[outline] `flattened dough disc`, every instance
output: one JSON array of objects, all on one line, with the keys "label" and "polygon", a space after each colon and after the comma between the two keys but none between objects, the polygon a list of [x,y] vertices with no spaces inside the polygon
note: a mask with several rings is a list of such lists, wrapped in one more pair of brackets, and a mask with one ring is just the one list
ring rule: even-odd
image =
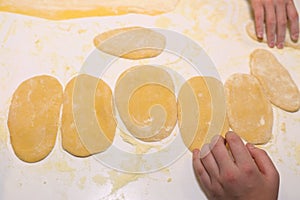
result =
[{"label": "flattened dough disc", "polygon": [[150,29],[139,27],[126,27],[128,28],[123,28],[111,30],[100,34],[94,38],[94,45],[100,50],[106,53],[119,57],[136,60],[137,59],[141,59],[150,58],[158,56],[162,52],[165,47],[166,43],[165,37],[161,34]]},{"label": "flattened dough disc", "polygon": [[56,139],[58,128],[60,108],[62,103],[62,99],[63,93],[61,84],[55,78],[45,75],[31,78],[21,83],[13,95],[9,111],[8,122],[8,126],[10,134],[11,143],[14,151],[18,158],[26,162],[31,162],[29,163],[37,162],[45,158],[50,153],[54,146]]},{"label": "flattened dough disc", "polygon": [[[246,26],[246,31],[249,37],[256,41],[263,42],[263,43],[267,43],[267,39],[266,35],[263,36],[263,40],[259,40],[256,35],[255,27],[253,22],[248,22]],[[300,49],[300,40],[296,42],[294,42],[292,41],[288,30],[286,32],[286,37],[284,42],[284,46],[293,48],[298,49]]]},{"label": "flattened dough disc", "polygon": [[0,0],[0,11],[10,12],[45,18],[55,20],[62,20],[83,17],[97,16],[118,15],[132,13],[137,13],[153,15],[159,14],[171,11],[175,8],[179,0],[125,0],[58,0],[49,0],[45,1],[41,0]]},{"label": "flattened dough disc", "polygon": [[61,129],[62,135],[62,145],[65,150],[74,156],[83,157],[89,156],[93,154],[105,151],[112,143],[115,135],[116,123],[113,111],[112,92],[108,85],[103,81],[91,76],[82,74],[70,80],[65,89],[62,118],[62,125]]},{"label": "flattened dough disc", "polygon": [[148,66],[136,66],[124,72],[118,79],[115,89],[115,102],[121,119],[129,132],[135,137],[143,141],[150,142],[159,141],[169,136],[172,132],[177,121],[177,107],[176,98],[174,94],[174,87],[173,82],[168,72],[158,67]]},{"label": "flattened dough disc", "polygon": [[299,110],[300,106],[300,95],[299,90],[288,71],[282,66],[273,54],[266,50],[261,49],[257,49],[251,54],[250,58],[250,62],[251,74],[255,76],[258,79],[262,86],[266,95],[271,102],[275,105],[284,110],[292,112]]},{"label": "flattened dough disc", "polygon": [[178,97],[178,114],[179,126],[182,138],[185,144],[191,152],[194,148],[201,149],[202,145],[210,142],[214,135],[224,135],[229,129],[229,125],[226,114],[226,110],[224,90],[223,84],[218,80],[214,78],[210,77],[204,77],[199,76],[189,79],[181,88]]},{"label": "flattened dough disc", "polygon": [[261,86],[258,80],[254,76],[245,74],[234,74],[229,77],[225,84],[225,91],[227,106],[227,112],[230,126],[234,132],[235,132],[245,140],[250,143],[259,144],[267,143],[271,139],[273,120],[273,113],[271,104],[264,94]]}]

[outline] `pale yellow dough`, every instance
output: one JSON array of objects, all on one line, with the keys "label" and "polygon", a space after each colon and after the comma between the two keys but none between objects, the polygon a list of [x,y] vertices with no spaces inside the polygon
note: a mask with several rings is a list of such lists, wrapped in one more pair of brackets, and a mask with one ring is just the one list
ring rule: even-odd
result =
[{"label": "pale yellow dough", "polygon": [[63,106],[61,131],[62,135],[62,145],[65,150],[74,156],[83,157],[89,156],[93,154],[105,151],[112,143],[114,138],[116,127],[116,123],[113,110],[112,93],[110,88],[104,81],[88,75],[80,75],[73,78],[67,85],[65,89]]},{"label": "pale yellow dough", "polygon": [[225,90],[227,106],[227,112],[230,126],[234,132],[235,132],[245,140],[248,142],[255,144],[262,144],[266,143],[270,140],[272,133],[273,117],[273,113],[271,104],[265,95],[261,86],[258,80],[254,76],[245,74],[234,74],[228,78],[225,84]]},{"label": "pale yellow dough", "polygon": [[159,33],[154,31],[150,29],[139,27],[127,27],[125,28],[115,29],[100,34],[94,38],[94,45],[100,50],[106,53],[119,57],[130,59],[142,59],[154,57],[158,56],[164,49],[166,44],[166,40],[164,36]]},{"label": "pale yellow dough", "polygon": [[251,74],[257,78],[261,84],[269,100],[275,105],[284,110],[292,112],[299,110],[300,106],[300,95],[299,90],[288,71],[284,67],[276,58],[273,54],[266,50],[261,49],[257,49],[251,54],[250,58],[250,62]]},{"label": "pale yellow dough", "polygon": [[226,114],[226,108],[224,90],[223,84],[218,80],[214,78],[210,77],[202,77],[198,76],[190,79],[182,86],[179,92],[178,99],[178,114],[179,126],[182,138],[185,144],[191,152],[194,148],[201,149],[204,144],[210,142],[214,135],[220,135],[224,136],[229,129],[229,125]]},{"label": "pale yellow dough", "polygon": [[177,108],[176,97],[174,93],[174,87],[173,82],[168,72],[158,67],[146,66],[139,66],[128,69],[118,79],[115,89],[115,102],[121,119],[129,132],[135,137],[146,142],[152,142],[159,141],[167,137],[172,133],[177,121]]},{"label": "pale yellow dough", "polygon": [[55,144],[58,128],[60,108],[61,108],[63,92],[61,84],[55,78],[45,75],[31,78],[21,83],[13,95],[9,111],[8,120],[8,126],[10,133],[11,144],[15,153],[19,159],[30,163],[37,162],[45,158],[52,150]]},{"label": "pale yellow dough", "polygon": [[[263,42],[263,43],[267,43],[267,38],[265,34],[262,40],[261,40],[257,38],[254,23],[252,22],[248,22],[246,26],[246,31],[249,37],[256,41]],[[293,48],[298,49],[300,49],[300,40],[296,42],[292,41],[288,30],[286,32],[286,37],[284,42],[284,46]]]},{"label": "pale yellow dough", "polygon": [[119,15],[131,13],[139,13],[144,14],[155,15],[171,11],[175,8],[179,0],[46,0],[48,1],[40,0],[0,0],[0,11],[10,12],[45,18],[55,20],[61,20],[74,18],[96,16]]}]

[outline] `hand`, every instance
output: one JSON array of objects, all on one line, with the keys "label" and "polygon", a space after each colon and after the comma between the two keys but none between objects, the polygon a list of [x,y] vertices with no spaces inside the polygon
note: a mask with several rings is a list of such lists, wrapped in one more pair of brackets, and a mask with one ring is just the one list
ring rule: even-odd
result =
[{"label": "hand", "polygon": [[276,200],[278,195],[279,183],[279,175],[275,167],[265,151],[257,148],[250,144],[245,145],[238,135],[232,132],[228,132],[226,135],[226,141],[229,145],[229,150],[227,150],[224,139],[220,136],[216,137],[209,145],[204,145],[200,153],[196,148],[193,153],[193,167],[201,187],[208,199],[223,200],[231,199],[242,200]]},{"label": "hand", "polygon": [[297,41],[299,36],[299,19],[297,10],[294,4],[293,0],[251,0],[251,5],[254,13],[256,34],[259,39],[263,39],[264,25],[265,21],[266,25],[267,40],[269,47],[273,48],[275,45],[279,48],[283,48],[286,32],[287,25],[289,20],[291,38],[293,41]]}]

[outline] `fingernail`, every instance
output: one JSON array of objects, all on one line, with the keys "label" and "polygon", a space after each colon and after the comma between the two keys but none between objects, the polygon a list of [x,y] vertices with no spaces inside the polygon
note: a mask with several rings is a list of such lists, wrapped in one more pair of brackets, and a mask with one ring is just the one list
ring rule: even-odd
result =
[{"label": "fingernail", "polygon": [[253,144],[249,143],[248,144],[248,145],[250,149],[254,149],[255,147]]},{"label": "fingernail", "polygon": [[213,145],[217,143],[220,138],[220,136],[219,135],[215,135],[211,140],[211,144],[213,144]]},{"label": "fingernail", "polygon": [[284,43],[279,43],[277,47],[280,49],[282,49],[284,45],[282,44]]},{"label": "fingernail", "polygon": [[232,131],[228,131],[226,135],[231,135],[229,134],[233,135],[231,134],[235,135],[236,134]]},{"label": "fingernail", "polygon": [[270,47],[273,48],[274,46],[274,41],[271,41],[270,43]]},{"label": "fingernail", "polygon": [[202,158],[206,157],[209,153],[210,151],[209,144],[207,144],[203,145],[203,146],[200,153],[200,158]]},{"label": "fingernail", "polygon": [[299,36],[299,34],[295,34],[292,36],[293,40],[297,40]]},{"label": "fingernail", "polygon": [[198,156],[199,154],[199,150],[198,149],[194,149],[192,152],[193,154],[193,158],[196,158],[200,156]]},{"label": "fingernail", "polygon": [[260,31],[257,35],[260,40],[263,36],[263,33],[261,32]]}]

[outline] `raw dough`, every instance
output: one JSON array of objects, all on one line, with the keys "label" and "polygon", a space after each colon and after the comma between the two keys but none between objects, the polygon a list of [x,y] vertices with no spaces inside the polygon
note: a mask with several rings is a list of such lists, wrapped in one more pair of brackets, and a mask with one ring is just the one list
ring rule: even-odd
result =
[{"label": "raw dough", "polygon": [[80,157],[85,157],[97,153],[105,151],[112,143],[114,138],[116,127],[116,123],[113,110],[112,94],[111,90],[105,82],[92,76],[82,74],[72,79],[67,85],[64,94],[61,131],[62,135],[62,145],[65,150],[71,154]]},{"label": "raw dough", "polygon": [[[253,22],[249,22],[246,26],[246,31],[249,37],[256,41],[263,42],[263,43],[267,43],[267,39],[266,35],[264,35],[262,40],[259,40],[256,35],[255,27]],[[300,49],[300,41],[296,42],[294,42],[292,41],[288,30],[286,32],[286,36],[284,44],[284,46],[289,47],[295,48],[296,49]]]},{"label": "raw dough", "polygon": [[10,133],[11,144],[16,155],[22,160],[30,163],[37,162],[45,158],[52,150],[55,144],[58,128],[60,109],[62,102],[63,90],[61,85],[55,78],[45,75],[31,78],[21,83],[14,93],[9,110],[8,121],[8,126]]},{"label": "raw dough", "polygon": [[266,50],[261,49],[257,49],[251,54],[250,58],[250,62],[251,74],[257,78],[262,86],[267,96],[272,103],[280,108],[287,111],[294,112],[300,109],[300,94],[297,86],[289,73],[279,62],[273,54]]},{"label": "raw dough", "polygon": [[224,90],[223,84],[218,80],[214,78],[210,77],[202,77],[198,76],[190,79],[181,87],[178,97],[178,114],[179,126],[182,138],[185,144],[189,149],[191,151],[196,148],[201,149],[202,145],[210,142],[214,135],[222,135],[224,136],[229,129],[229,125],[226,114],[226,108]]},{"label": "raw dough", "polygon": [[154,31],[150,29],[139,27],[126,27],[128,28],[123,28],[111,30],[106,32],[102,33],[94,38],[94,45],[100,50],[106,53],[116,56],[129,59],[142,59],[154,57],[158,56],[162,52],[165,47],[166,41],[165,37],[159,33]]},{"label": "raw dough", "polygon": [[115,91],[115,102],[120,116],[128,131],[135,137],[143,141],[150,142],[159,141],[167,137],[172,133],[177,121],[177,108],[176,97],[174,93],[174,84],[169,74],[165,70],[158,67],[148,66],[136,66],[125,71],[119,78],[116,84]]},{"label": "raw dough", "polygon": [[125,0],[58,0],[46,0],[48,1],[40,0],[0,0],[0,11],[4,11],[27,15],[40,17],[55,20],[60,20],[83,17],[95,16],[118,15],[132,13],[139,13],[144,14],[155,15],[171,11],[175,8],[179,0]]},{"label": "raw dough", "polygon": [[294,112],[300,109],[300,95],[299,90],[289,73],[279,62],[273,54],[266,50],[261,49],[257,49],[251,54],[250,61],[251,74],[255,76],[258,79],[262,86],[266,95],[271,102],[275,105],[287,111]]},{"label": "raw dough", "polygon": [[273,117],[273,113],[271,104],[263,92],[263,90],[258,80],[254,76],[245,74],[234,74],[228,78],[225,84],[225,91],[227,106],[227,112],[230,125],[233,131],[239,135],[245,140],[250,143],[257,144],[262,144],[266,143],[270,140],[272,133]]}]

